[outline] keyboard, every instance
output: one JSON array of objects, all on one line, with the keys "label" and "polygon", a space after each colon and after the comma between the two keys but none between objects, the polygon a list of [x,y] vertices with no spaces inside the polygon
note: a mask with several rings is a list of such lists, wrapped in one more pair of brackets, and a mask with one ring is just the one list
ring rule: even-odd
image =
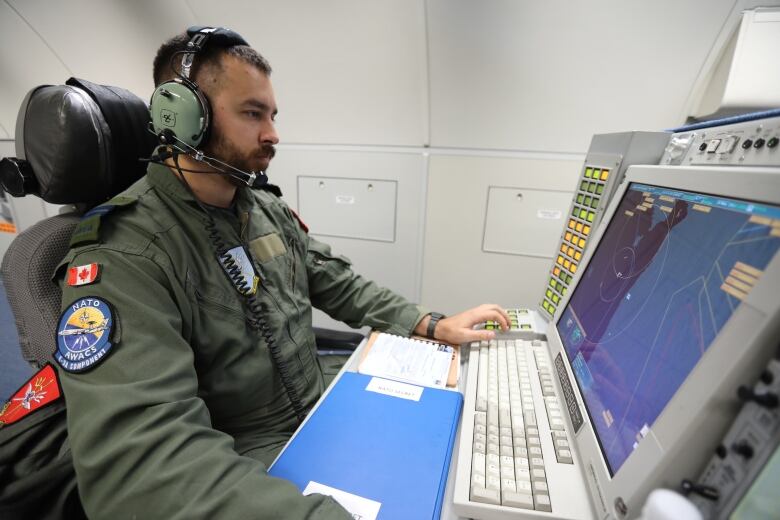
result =
[{"label": "keyboard", "polygon": [[[557,396],[546,342],[539,340],[497,339],[492,341],[471,343],[469,362],[469,374],[464,392],[465,400],[455,478],[455,509],[458,514],[475,518],[495,518],[496,507],[507,512],[529,510],[539,512],[556,513],[556,505],[551,499],[549,477],[551,465],[569,466],[568,474],[574,474],[574,461],[560,403]],[[561,469],[552,472],[561,477]]]}]

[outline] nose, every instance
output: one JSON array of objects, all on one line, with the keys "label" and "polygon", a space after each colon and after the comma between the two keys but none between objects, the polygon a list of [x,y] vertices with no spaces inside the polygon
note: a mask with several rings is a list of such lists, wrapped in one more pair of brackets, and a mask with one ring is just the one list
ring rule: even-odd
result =
[{"label": "nose", "polygon": [[279,138],[273,121],[268,121],[264,126],[260,136],[262,144],[268,144],[275,145],[279,143]]}]

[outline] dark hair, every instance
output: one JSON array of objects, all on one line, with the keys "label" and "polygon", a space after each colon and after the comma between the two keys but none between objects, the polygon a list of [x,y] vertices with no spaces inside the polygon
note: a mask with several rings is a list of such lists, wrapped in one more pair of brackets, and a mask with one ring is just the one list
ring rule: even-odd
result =
[{"label": "dark hair", "polygon": [[[269,77],[272,70],[270,65],[266,59],[251,47],[243,45],[239,45],[228,47],[211,46],[207,43],[206,47],[196,54],[190,74],[191,79],[195,80],[200,69],[205,65],[213,66],[219,69],[221,65],[220,59],[224,55],[230,55],[252,65]],[[176,54],[185,50],[191,38],[187,33],[182,33],[171,38],[162,44],[158,50],[153,63],[153,76],[155,87],[176,77],[181,65],[182,54]]]}]

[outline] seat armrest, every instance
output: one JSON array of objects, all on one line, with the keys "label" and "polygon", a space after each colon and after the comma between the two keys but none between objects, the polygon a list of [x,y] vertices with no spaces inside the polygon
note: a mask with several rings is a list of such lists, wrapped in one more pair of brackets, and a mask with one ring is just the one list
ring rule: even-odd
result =
[{"label": "seat armrest", "polygon": [[313,327],[317,348],[320,355],[327,354],[348,354],[355,350],[364,338],[364,335],[354,332],[348,332],[322,328],[317,327]]}]

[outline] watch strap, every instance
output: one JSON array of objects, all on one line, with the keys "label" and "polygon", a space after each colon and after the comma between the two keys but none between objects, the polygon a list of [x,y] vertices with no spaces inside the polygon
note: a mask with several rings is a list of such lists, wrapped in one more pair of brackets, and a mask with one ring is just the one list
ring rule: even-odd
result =
[{"label": "watch strap", "polygon": [[426,332],[426,336],[431,339],[435,339],[434,332],[435,334],[435,329],[439,321],[440,320],[446,317],[446,316],[440,313],[434,312],[430,312],[430,319],[428,323]]}]

